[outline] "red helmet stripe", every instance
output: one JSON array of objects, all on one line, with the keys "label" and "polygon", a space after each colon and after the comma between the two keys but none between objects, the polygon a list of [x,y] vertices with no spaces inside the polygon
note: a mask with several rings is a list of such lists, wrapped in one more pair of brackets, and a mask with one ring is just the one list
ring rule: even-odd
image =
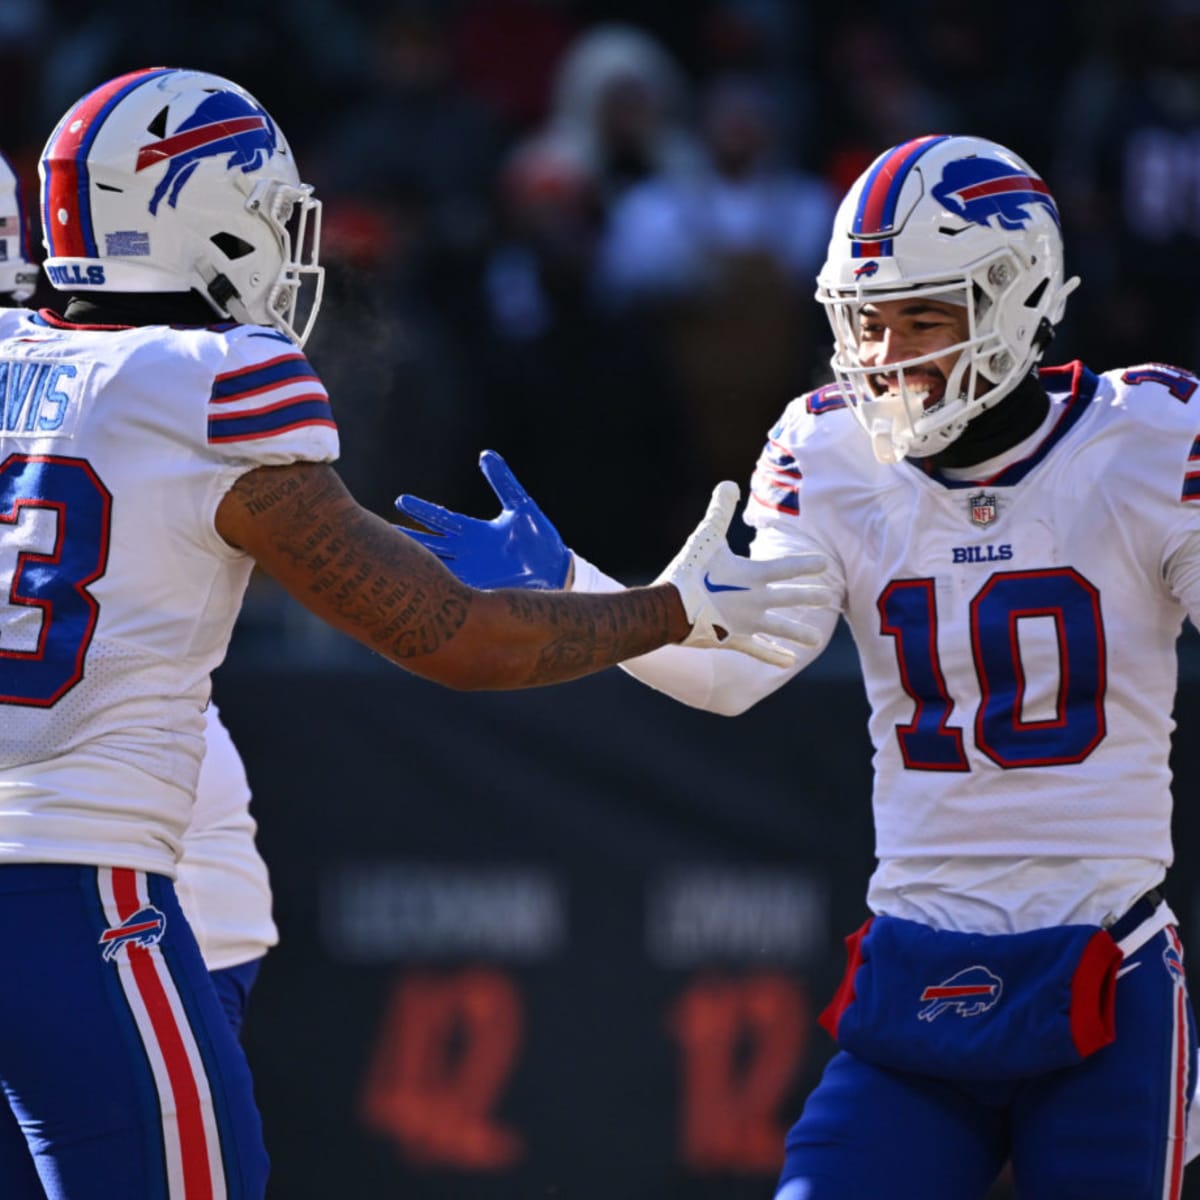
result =
[{"label": "red helmet stripe", "polygon": [[1033,191],[1046,196],[1050,195],[1049,188],[1042,179],[1019,173],[1005,177],[993,179],[960,189],[957,194],[964,202],[982,197],[1016,191],[1026,192]]},{"label": "red helmet stripe", "polygon": [[[891,232],[896,213],[896,205],[902,185],[914,163],[934,144],[946,140],[946,135],[927,135],[901,144],[883,155],[875,164],[859,197],[858,208],[852,231],[854,235],[877,235]],[[854,250],[855,257],[868,253],[874,256],[891,254],[890,241],[867,250],[857,243]]]},{"label": "red helmet stripe", "polygon": [[91,219],[87,155],[100,128],[111,109],[128,91],[170,70],[166,68],[149,68],[126,74],[109,81],[87,95],[66,113],[52,135],[43,154],[43,226],[50,255],[54,257],[96,257],[98,253]]}]

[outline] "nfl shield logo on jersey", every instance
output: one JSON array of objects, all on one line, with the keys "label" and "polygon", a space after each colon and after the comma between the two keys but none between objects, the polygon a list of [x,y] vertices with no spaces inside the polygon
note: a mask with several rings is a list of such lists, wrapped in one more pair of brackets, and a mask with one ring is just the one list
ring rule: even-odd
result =
[{"label": "nfl shield logo on jersey", "polygon": [[997,499],[994,493],[977,492],[968,498],[968,509],[971,521],[978,526],[987,526],[995,520],[997,515]]}]

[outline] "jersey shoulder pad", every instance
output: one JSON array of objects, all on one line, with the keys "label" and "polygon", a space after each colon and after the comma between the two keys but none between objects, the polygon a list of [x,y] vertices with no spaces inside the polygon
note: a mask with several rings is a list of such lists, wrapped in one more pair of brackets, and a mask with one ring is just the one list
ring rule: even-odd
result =
[{"label": "jersey shoulder pad", "polygon": [[847,403],[840,385],[836,382],[827,384],[804,395],[794,402],[797,405],[803,405],[805,413],[811,416],[820,416],[828,413],[846,409]]},{"label": "jersey shoulder pad", "polygon": [[332,461],[337,455],[338,444],[336,426],[326,389],[299,347],[284,335],[265,327],[241,324],[223,332],[225,355],[214,375],[207,406],[207,437],[209,446],[218,452],[266,464],[278,464],[298,460]]},{"label": "jersey shoulder pad", "polygon": [[[1113,369],[1102,376],[1113,388],[1118,404],[1129,407],[1139,418],[1152,420],[1157,409],[1165,409],[1168,417],[1179,416],[1181,424],[1194,424],[1200,411],[1200,399],[1196,398],[1200,386],[1200,378],[1188,370],[1162,363],[1147,363],[1135,366]],[[1186,405],[1191,411],[1181,412]],[[1195,400],[1195,408],[1190,407]]]},{"label": "jersey shoulder pad", "polygon": [[30,318],[35,314],[30,310],[19,308],[0,308],[0,339],[16,336],[28,332]]},{"label": "jersey shoulder pad", "polygon": [[747,521],[756,509],[788,515],[799,515],[801,488],[809,465],[854,457],[866,448],[866,441],[837,386],[833,384],[806,394],[792,401],[768,434],[751,479],[751,503],[747,508]]},{"label": "jersey shoulder pad", "polygon": [[1106,372],[1101,378],[1111,393],[1109,408],[1112,422],[1121,422],[1128,430],[1128,450],[1124,457],[1140,482],[1142,495],[1149,490],[1164,490],[1171,502],[1200,503],[1200,378],[1185,369],[1161,363],[1148,363]]},{"label": "jersey shoulder pad", "polygon": [[1097,394],[1112,421],[1137,429],[1138,437],[1169,444],[1200,431],[1200,378],[1181,368],[1155,363],[1113,369],[1101,375]]},{"label": "jersey shoulder pad", "polygon": [[835,442],[851,432],[861,434],[860,428],[849,408],[839,385],[834,382],[804,394],[791,401],[768,436],[797,445],[819,439],[822,445]]}]

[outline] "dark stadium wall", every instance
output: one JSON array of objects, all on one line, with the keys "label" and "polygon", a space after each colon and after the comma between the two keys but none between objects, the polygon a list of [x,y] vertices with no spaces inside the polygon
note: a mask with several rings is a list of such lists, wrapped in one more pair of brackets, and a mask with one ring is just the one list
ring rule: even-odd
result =
[{"label": "dark stadium wall", "polygon": [[[263,850],[271,866],[282,943],[266,960],[244,1033],[273,1159],[273,1198],[436,1200],[763,1200],[770,1196],[785,1133],[833,1048],[815,1020],[841,974],[843,936],[861,923],[872,855],[865,697],[854,673],[831,672],[794,683],[740,719],[719,718],[678,705],[615,672],[562,688],[505,695],[457,695],[363,661],[357,666],[312,673],[241,664],[236,655],[218,676],[216,696],[248,764]],[[1200,842],[1191,796],[1200,773],[1200,749],[1195,742],[1177,747],[1178,838]],[[1190,935],[1200,924],[1197,878],[1177,874],[1167,890]]]}]

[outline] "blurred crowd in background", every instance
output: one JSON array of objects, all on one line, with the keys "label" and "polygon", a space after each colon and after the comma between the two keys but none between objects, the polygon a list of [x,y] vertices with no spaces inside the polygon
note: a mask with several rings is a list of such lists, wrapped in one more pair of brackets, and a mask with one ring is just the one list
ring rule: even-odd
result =
[{"label": "blurred crowd in background", "polygon": [[548,0],[220,0],[189,6],[151,0],[0,0],[0,138],[35,194],[37,155],[60,113],[106,77],[148,65],[190,66],[227,75],[249,89],[278,121],[324,206],[325,309],[306,350],[330,390],[343,438],[342,475],[361,502],[388,517],[402,489],[486,516],[496,509],[474,466],[481,447],[498,448],[580,552],[633,582],[656,570],[694,523],[718,477],[746,482],[766,431],[790,398],[828,378],[829,333],[812,293],[838,197],[883,148],[928,131],[977,134],[1008,144],[1046,177],[1063,211],[1069,271],[1084,277],[1048,361],[1081,357],[1096,369],[1151,360],[1200,367],[1200,0],[885,0],[831,4],[808,0],[647,0],[625,3]]}]

